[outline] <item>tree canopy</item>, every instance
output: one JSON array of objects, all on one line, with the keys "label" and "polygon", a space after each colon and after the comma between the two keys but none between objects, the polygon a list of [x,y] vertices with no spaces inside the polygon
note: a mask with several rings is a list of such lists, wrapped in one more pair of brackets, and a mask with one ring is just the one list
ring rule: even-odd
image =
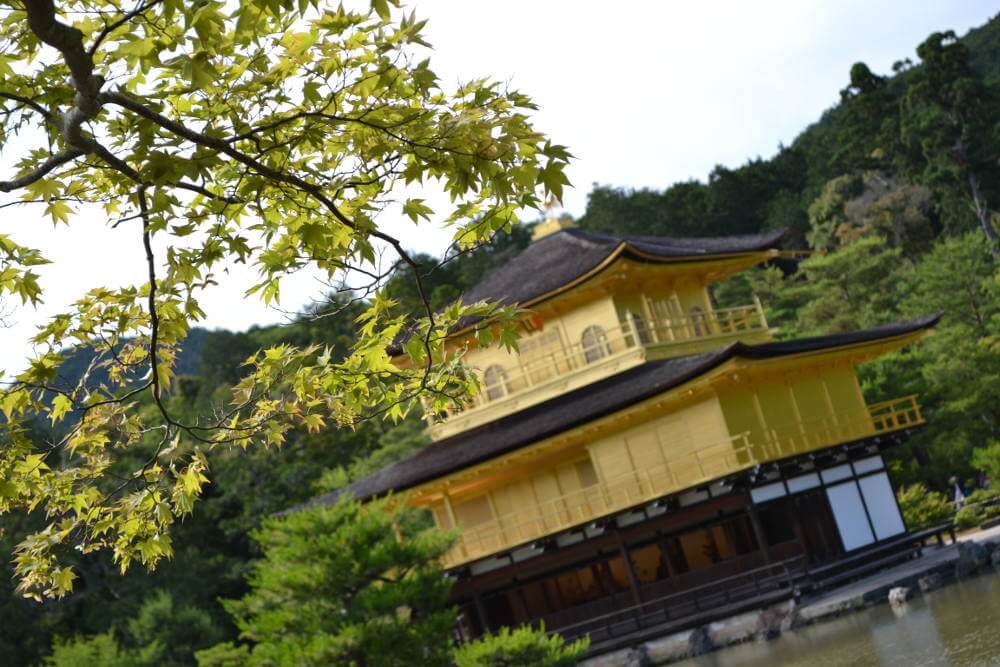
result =
[{"label": "tree canopy", "polygon": [[[0,454],[0,513],[23,507],[46,516],[45,524],[18,544],[16,562],[22,593],[38,597],[65,594],[76,577],[65,553],[109,550],[123,572],[135,560],[151,567],[172,552],[170,527],[191,508],[208,478],[206,451],[217,446],[280,445],[294,427],[351,426],[378,415],[399,419],[424,395],[443,405],[468,393],[475,378],[460,372],[460,357],[443,355],[443,333],[461,317],[491,315],[502,324],[510,313],[484,304],[457,304],[437,312],[423,283],[425,268],[379,223],[380,215],[395,212],[421,224],[432,218],[453,226],[456,252],[473,248],[514,223],[520,210],[537,206],[541,196],[561,196],[568,153],[534,129],[527,114],[535,107],[527,95],[486,79],[474,79],[452,91],[442,89],[426,57],[421,20],[385,0],[359,12],[313,0],[214,1],[142,0],[128,7],[95,0],[25,0],[0,10],[0,142],[26,136],[38,145],[17,159],[16,175],[0,184],[13,198],[5,205],[40,206],[55,224],[73,224],[80,210],[99,206],[118,233],[131,236],[148,269],[147,282],[120,288],[92,285],[70,309],[53,317],[32,339],[37,351],[25,371],[9,379],[0,399],[5,446]],[[252,352],[228,398],[197,414],[178,415],[169,406],[179,345],[203,315],[198,298],[230,261],[256,266],[260,280],[247,290],[269,304],[278,298],[283,277],[307,268],[319,271],[353,304],[363,301],[354,344],[340,357],[323,345],[283,343]],[[29,304],[44,297],[32,267],[46,261],[44,250],[24,247],[7,235],[0,239],[0,291]],[[399,266],[409,267],[422,308],[418,318],[397,311],[379,288]],[[69,346],[93,350],[88,369],[72,384],[59,373]],[[394,366],[385,347],[403,331],[410,332],[411,369]],[[27,438],[24,422],[35,417],[66,428],[47,443]],[[432,211],[426,192],[443,192],[452,202],[446,211]],[[147,456],[123,459],[145,443]],[[341,300],[316,317],[347,307]]]}]

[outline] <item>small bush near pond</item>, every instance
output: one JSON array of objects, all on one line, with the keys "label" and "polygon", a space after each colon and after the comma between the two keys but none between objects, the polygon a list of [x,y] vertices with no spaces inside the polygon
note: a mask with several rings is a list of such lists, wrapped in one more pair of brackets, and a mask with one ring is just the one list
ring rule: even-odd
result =
[{"label": "small bush near pond", "polygon": [[961,529],[972,528],[1000,515],[1000,490],[994,489],[979,489],[970,494],[964,501],[964,506],[955,514],[955,526]]},{"label": "small bush near pond", "polygon": [[898,494],[897,498],[908,530],[918,530],[947,523],[952,517],[952,507],[944,493],[930,491],[922,484],[917,483],[903,487]]},{"label": "small bush near pond", "polygon": [[541,667],[572,667],[584,656],[589,645],[589,639],[581,639],[567,644],[561,637],[545,635],[544,628],[540,631],[526,626],[512,630],[503,627],[497,634],[488,634],[477,640],[460,645],[455,651],[454,660],[458,667],[504,667],[526,665]]}]

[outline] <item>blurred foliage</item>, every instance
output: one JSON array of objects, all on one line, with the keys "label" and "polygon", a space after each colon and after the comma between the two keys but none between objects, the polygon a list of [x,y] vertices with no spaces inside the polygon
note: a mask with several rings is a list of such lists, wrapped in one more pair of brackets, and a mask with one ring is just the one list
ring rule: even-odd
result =
[{"label": "blurred foliage", "polygon": [[161,589],[148,598],[135,617],[128,620],[124,630],[120,633],[125,638],[119,642],[111,631],[88,637],[76,637],[66,640],[57,640],[51,655],[46,658],[45,664],[54,667],[101,667],[108,665],[115,667],[183,667],[195,664],[194,651],[210,646],[220,639],[223,634],[204,610],[188,605],[182,606],[176,605],[170,593]]},{"label": "blurred foliage", "polygon": [[[444,573],[437,559],[451,546],[451,537],[434,529],[424,529],[417,513],[388,497],[363,504],[344,496],[332,505],[304,509],[278,519],[268,519],[254,535],[265,556],[254,564],[248,576],[250,591],[240,599],[224,603],[236,619],[242,637],[252,643],[245,660],[246,665],[302,667],[381,665],[387,667],[450,665],[451,636],[457,616],[448,601],[451,581]],[[228,658],[235,649],[229,645],[199,657],[203,664],[219,664],[221,655]]]},{"label": "blurred foliage", "polygon": [[568,644],[558,635],[547,636],[543,628],[539,630],[528,626],[523,626],[515,629],[503,628],[497,633],[489,633],[478,639],[461,645],[455,650],[454,662],[457,667],[498,667],[521,666],[552,667],[571,667],[585,656],[590,641],[585,638]]},{"label": "blurred foliage", "polygon": [[955,525],[960,529],[968,529],[978,526],[987,521],[1000,516],[1000,490],[992,489],[978,489],[965,498],[962,508],[955,514]]},{"label": "blurred foliage", "polygon": [[[526,93],[485,77],[444,85],[431,68],[423,20],[396,0],[372,0],[347,7],[317,0],[140,0],[126,7],[110,0],[32,0],[0,5],[0,145],[13,173],[0,183],[3,207],[37,208],[57,224],[78,227],[82,214],[104,216],[110,228],[134,229],[133,256],[145,265],[140,279],[113,286],[94,285],[78,271],[78,298],[50,314],[24,343],[25,365],[0,386],[0,515],[23,510],[44,518],[42,525],[22,536],[13,553],[19,592],[40,601],[69,594],[81,577],[78,555],[105,551],[123,574],[135,563],[150,569],[173,555],[176,525],[193,511],[211,477],[208,456],[217,449],[283,446],[295,430],[350,429],[376,417],[398,422],[425,400],[444,410],[476,391],[478,382],[445,347],[446,333],[463,318],[492,318],[501,342],[515,340],[514,309],[492,304],[459,302],[446,268],[438,285],[422,284],[434,267],[412,255],[390,231],[386,215],[449,227],[453,253],[472,253],[550,198],[561,199],[571,154],[533,126],[534,103]],[[344,299],[324,305],[270,342],[265,335],[207,341],[205,376],[178,386],[183,342],[196,349],[205,336],[190,331],[206,318],[201,297],[239,263],[255,276],[243,295],[277,306],[285,278],[307,270]],[[0,296],[33,307],[46,296],[35,267],[50,263],[51,248],[32,249],[0,234]],[[396,269],[405,266],[418,294],[419,308],[401,309],[383,288]],[[331,341],[321,321],[338,315],[356,322],[349,339]],[[60,428],[48,441],[25,437],[27,423],[41,418]],[[413,364],[394,365],[387,350],[400,337]]]},{"label": "blurred foliage", "polygon": [[900,489],[897,495],[906,526],[909,530],[914,531],[949,523],[952,519],[953,507],[944,493],[929,490],[922,484],[917,483],[905,486]]}]

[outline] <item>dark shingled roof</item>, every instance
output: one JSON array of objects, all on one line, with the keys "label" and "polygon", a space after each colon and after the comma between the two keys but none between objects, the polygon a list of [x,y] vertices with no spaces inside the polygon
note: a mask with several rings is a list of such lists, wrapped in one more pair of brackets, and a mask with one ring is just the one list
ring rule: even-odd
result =
[{"label": "dark shingled roof", "polygon": [[505,304],[525,304],[570,283],[593,270],[609,257],[620,245],[625,244],[624,254],[648,260],[648,256],[664,260],[754,252],[775,248],[786,233],[784,229],[753,235],[712,238],[676,238],[645,236],[618,236],[574,228],[568,228],[544,237],[534,242],[513,259],[485,276],[480,283],[466,292],[462,298],[466,304],[485,300]]},{"label": "dark shingled roof", "polygon": [[752,345],[736,342],[714,352],[646,363],[489,423],[432,443],[410,456],[342,489],[318,497],[311,504],[333,503],[345,489],[362,500],[393,491],[400,491],[510,452],[582,424],[593,421],[657,395],[705,373],[734,357],[765,359],[892,338],[932,327],[942,317],[939,312],[916,319],[863,330],[795,340]]},{"label": "dark shingled roof", "polygon": [[[525,305],[540,297],[572,283],[596,268],[624,244],[623,254],[644,261],[691,261],[701,257],[756,252],[777,247],[788,230],[782,229],[751,235],[704,238],[678,238],[647,236],[619,236],[570,227],[544,237],[532,243],[514,258],[490,272],[475,286],[463,293],[461,300],[467,304],[483,301],[505,305]],[[395,355],[402,353],[402,344],[410,334],[405,331],[389,347],[388,354]],[[458,322],[457,331],[475,323],[476,319],[470,318]]]}]

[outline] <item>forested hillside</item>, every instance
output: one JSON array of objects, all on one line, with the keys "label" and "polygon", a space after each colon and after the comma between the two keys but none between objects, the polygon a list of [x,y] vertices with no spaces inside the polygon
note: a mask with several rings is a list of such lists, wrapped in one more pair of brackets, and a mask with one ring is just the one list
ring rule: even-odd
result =
[{"label": "forested hillside", "polygon": [[[894,463],[899,480],[941,487],[951,474],[971,479],[981,470],[1000,475],[1000,292],[996,241],[1000,190],[1000,18],[955,41],[949,34],[933,34],[890,73],[876,73],[860,63],[844,74],[842,101],[773,157],[714,169],[708,178],[639,191],[613,186],[594,187],[579,226],[618,233],[694,236],[739,234],[789,227],[788,248],[816,251],[793,272],[772,267],[720,286],[715,297],[724,304],[755,288],[784,337],[871,326],[936,310],[946,312],[935,336],[915,349],[897,353],[864,369],[865,389],[871,401],[918,392],[931,425],[916,435]],[[212,483],[202,503],[173,534],[175,556],[151,574],[135,567],[122,578],[106,556],[79,556],[78,593],[39,604],[16,596],[11,577],[4,577],[0,617],[0,654],[7,665],[34,665],[58,648],[48,665],[99,664],[100,655],[130,654],[119,665],[192,665],[194,651],[236,638],[237,630],[218,600],[244,596],[249,563],[257,555],[250,536],[264,518],[402,456],[425,442],[419,414],[396,425],[372,420],[355,429],[292,433],[280,450],[216,451],[211,455]],[[359,306],[341,302],[344,311],[332,317],[304,317],[289,326],[256,328],[245,332],[201,331],[190,338],[180,381],[169,400],[178,415],[192,414],[221,400],[240,376],[242,362],[259,348],[287,342],[327,344],[337,354],[349,347]],[[525,225],[486,248],[454,258],[429,274],[434,305],[443,306],[528,242],[531,230]],[[418,310],[419,299],[403,272],[388,289],[403,310]],[[2,538],[5,554],[35,522],[31,517],[16,523],[6,518]]]},{"label": "forested hillside", "polygon": [[[657,190],[600,185],[590,193],[587,210],[578,222],[583,227],[600,230],[687,236],[745,233],[785,227],[794,231],[790,244],[802,248],[810,227],[809,208],[832,178],[876,167],[871,153],[879,148],[890,170],[923,182],[915,173],[925,169],[913,152],[931,137],[916,127],[929,120],[930,110],[921,108],[921,86],[937,86],[936,76],[947,82],[954,76],[969,76],[979,84],[975,93],[975,119],[990,146],[978,146],[986,153],[996,146],[996,88],[1000,79],[1000,26],[996,19],[961,38],[962,49],[967,49],[968,72],[961,72],[965,64],[941,62],[935,65],[955,68],[935,73],[922,66],[916,53],[902,54],[893,72],[875,75],[862,66],[845,75],[845,88],[840,92],[844,102],[830,110],[770,159],[753,158],[740,167],[717,166],[704,181],[694,179]],[[953,198],[955,185],[940,183],[932,224],[956,230],[972,224],[965,199]],[[990,182],[987,201],[996,201],[998,184],[995,178],[997,166],[994,159],[980,175],[982,183]],[[956,89],[954,103],[963,108],[972,101]],[[953,53],[942,54],[942,61],[951,60]],[[893,147],[900,150],[891,156],[885,153]],[[890,142],[887,132],[896,135]]]},{"label": "forested hillside", "polygon": [[897,62],[892,73],[879,75],[860,62],[848,72],[840,103],[769,160],[754,159],[739,168],[716,167],[706,182],[690,181],[660,191],[597,187],[579,224],[596,229],[672,235],[747,233],[782,227],[791,229],[787,247],[813,251],[792,276],[771,267],[719,286],[717,299],[737,303],[754,288],[785,338],[861,328],[940,310],[946,314],[933,337],[915,349],[902,351],[861,370],[870,400],[918,392],[930,423],[895,460],[898,483],[922,482],[942,489],[952,474],[970,482],[979,473],[1000,474],[1000,300],[997,235],[1000,194],[1000,20],[995,19],[958,40],[950,33],[934,33],[912,55]]}]

